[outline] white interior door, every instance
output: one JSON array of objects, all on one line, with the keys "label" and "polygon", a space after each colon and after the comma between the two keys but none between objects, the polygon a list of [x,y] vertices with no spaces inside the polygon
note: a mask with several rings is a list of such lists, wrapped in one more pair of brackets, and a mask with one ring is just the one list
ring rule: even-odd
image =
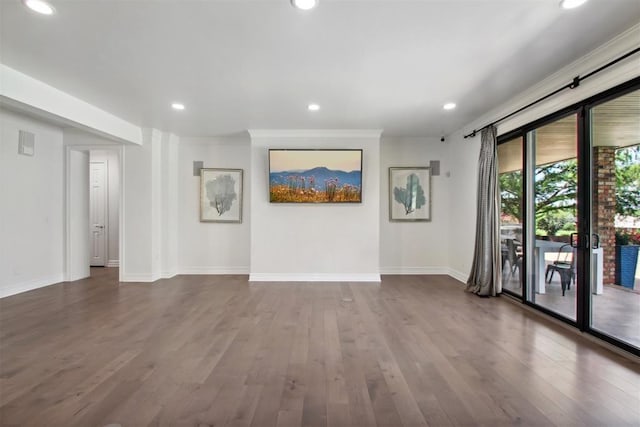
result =
[{"label": "white interior door", "polygon": [[107,166],[106,162],[91,162],[90,167],[90,228],[91,242],[90,246],[91,250],[90,263],[91,266],[105,266],[107,259]]}]

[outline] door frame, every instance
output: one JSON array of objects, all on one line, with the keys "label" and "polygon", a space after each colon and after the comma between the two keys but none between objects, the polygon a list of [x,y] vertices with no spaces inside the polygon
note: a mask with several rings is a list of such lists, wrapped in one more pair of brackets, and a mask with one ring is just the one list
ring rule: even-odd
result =
[{"label": "door frame", "polygon": [[[108,184],[109,178],[109,164],[108,160],[92,161],[90,156],[89,161],[90,170],[89,179],[91,184],[92,175],[91,170],[91,164],[102,164],[104,168],[103,181],[103,200],[102,204],[104,213],[103,239],[104,267],[108,267],[109,257],[109,206],[109,193],[110,189]],[[90,192],[89,196],[91,202],[91,197],[92,193]],[[91,217],[91,204],[90,206],[90,219]],[[91,150],[89,150],[89,155],[91,155]]]},{"label": "door frame", "polygon": [[[64,167],[65,171],[64,178],[64,253],[64,271],[63,275],[65,282],[70,280],[71,264],[72,242],[70,236],[70,231],[73,226],[70,213],[71,175],[71,163],[70,161],[71,151],[81,151],[102,150],[116,152],[119,164],[119,170],[118,174],[120,191],[118,196],[119,202],[118,212],[119,234],[119,282],[122,282],[123,276],[125,257],[125,201],[124,197],[125,179],[124,171],[125,167],[125,154],[124,145],[116,143],[112,145],[103,144],[69,145],[65,146]],[[86,232],[88,236],[89,231],[87,228]]]}]

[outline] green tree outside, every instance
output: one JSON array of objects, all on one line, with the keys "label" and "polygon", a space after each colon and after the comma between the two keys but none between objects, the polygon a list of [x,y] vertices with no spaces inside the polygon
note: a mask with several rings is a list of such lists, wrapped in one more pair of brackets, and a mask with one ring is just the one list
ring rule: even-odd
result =
[{"label": "green tree outside", "polygon": [[[537,167],[535,171],[535,182],[534,186],[535,196],[536,227],[537,233],[544,232],[549,235],[564,235],[575,231],[576,211],[577,167],[577,159],[570,159]],[[616,166],[616,213],[621,215],[628,216],[640,217],[640,145],[617,149],[615,158]],[[499,178],[501,191],[502,205],[502,214],[515,218],[521,221],[523,217],[522,194],[523,184],[522,171],[514,171],[501,174]]]}]

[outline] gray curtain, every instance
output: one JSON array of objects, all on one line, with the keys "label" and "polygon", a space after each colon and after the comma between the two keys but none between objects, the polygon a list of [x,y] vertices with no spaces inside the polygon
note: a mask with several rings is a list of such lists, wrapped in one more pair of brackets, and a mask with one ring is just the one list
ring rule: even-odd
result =
[{"label": "gray curtain", "polygon": [[496,126],[490,126],[481,132],[481,146],[478,167],[477,216],[474,257],[470,275],[467,282],[466,291],[474,293],[480,296],[495,296],[502,292],[501,260],[499,218],[500,212],[497,167],[497,143],[496,139],[497,131]]}]

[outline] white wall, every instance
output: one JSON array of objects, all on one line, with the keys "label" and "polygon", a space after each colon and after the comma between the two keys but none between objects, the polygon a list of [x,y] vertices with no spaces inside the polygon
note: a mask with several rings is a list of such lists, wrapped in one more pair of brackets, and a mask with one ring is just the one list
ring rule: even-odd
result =
[{"label": "white wall", "polygon": [[[379,281],[380,179],[380,131],[250,131],[252,168],[251,185],[251,271],[250,280],[339,281]],[[363,149],[363,202],[359,204],[337,205],[333,204],[311,205],[270,204],[268,193],[268,148],[350,148]]]},{"label": "white wall", "polygon": [[[119,210],[120,188],[120,168],[118,155],[117,151],[109,150],[90,150],[90,162],[104,161],[107,165],[107,189],[108,193],[107,220],[108,227],[107,238],[108,239],[107,246],[107,267],[118,267],[119,263]],[[65,135],[65,144],[66,142],[66,133]]]},{"label": "white wall", "polygon": [[179,140],[175,135],[169,134],[164,134],[162,139],[161,154],[162,169],[160,181],[161,183],[161,197],[160,208],[162,213],[161,224],[161,237],[163,250],[161,254],[161,264],[160,273],[163,278],[172,277],[178,273],[178,246],[179,242],[178,235],[178,213],[179,209],[178,194]]},{"label": "white wall", "polygon": [[[0,297],[17,293],[62,281],[64,268],[63,197],[64,179],[63,156],[63,134],[61,129],[29,118],[0,109]],[[31,157],[18,155],[18,129],[26,130],[35,134],[35,155]]]},{"label": "white wall", "polygon": [[123,192],[124,208],[122,212],[124,217],[122,223],[124,239],[122,243],[123,251],[120,255],[121,281],[151,281],[155,280],[152,273],[152,228],[151,224],[152,216],[152,155],[153,144],[151,140],[151,132],[147,131],[143,133],[143,146],[126,146],[124,150],[124,159],[121,165],[124,173],[124,182],[121,191]]},{"label": "white wall", "polygon": [[177,231],[177,214],[174,209],[178,188],[174,183],[177,172],[177,136],[146,128],[143,132],[143,146],[129,145],[125,147],[122,164],[124,175],[122,188],[124,205],[121,211],[123,216],[121,233],[124,237],[123,250],[120,256],[121,280],[127,282],[150,282],[175,275],[177,271],[177,252],[175,248],[178,240]]},{"label": "white wall", "polygon": [[[252,174],[250,137],[246,133],[244,136],[220,138],[181,138],[178,149],[178,221],[179,243],[178,258],[179,272],[183,274],[248,274],[250,261],[251,199],[251,178]],[[243,169],[244,194],[242,223],[204,223],[199,221],[200,189],[200,176],[193,176],[193,161],[204,161],[204,168],[222,168]]]},{"label": "white wall", "polygon": [[68,270],[66,279],[70,281],[82,279],[90,276],[90,234],[89,230],[90,224],[90,202],[89,175],[90,171],[89,162],[89,153],[85,151],[70,150],[68,160],[68,196],[69,222],[68,242],[69,246],[67,265]]},{"label": "white wall", "polygon": [[471,268],[475,238],[475,228],[477,201],[477,168],[480,145],[478,140],[463,139],[463,133],[459,131],[449,137],[447,141],[448,156],[451,160],[449,184],[450,192],[450,201],[448,213],[449,217],[449,226],[446,238],[450,241],[449,251],[449,261],[450,275],[459,280],[466,283]]},{"label": "white wall", "polygon": [[[450,180],[446,175],[450,168],[447,142],[441,142],[439,138],[403,138],[383,137],[381,141],[380,198],[380,270],[382,274],[449,274],[449,239],[450,217],[449,207],[450,189]],[[440,160],[440,175],[431,177],[431,222],[389,222],[389,186],[388,173],[389,167],[429,166],[431,160]]]}]

